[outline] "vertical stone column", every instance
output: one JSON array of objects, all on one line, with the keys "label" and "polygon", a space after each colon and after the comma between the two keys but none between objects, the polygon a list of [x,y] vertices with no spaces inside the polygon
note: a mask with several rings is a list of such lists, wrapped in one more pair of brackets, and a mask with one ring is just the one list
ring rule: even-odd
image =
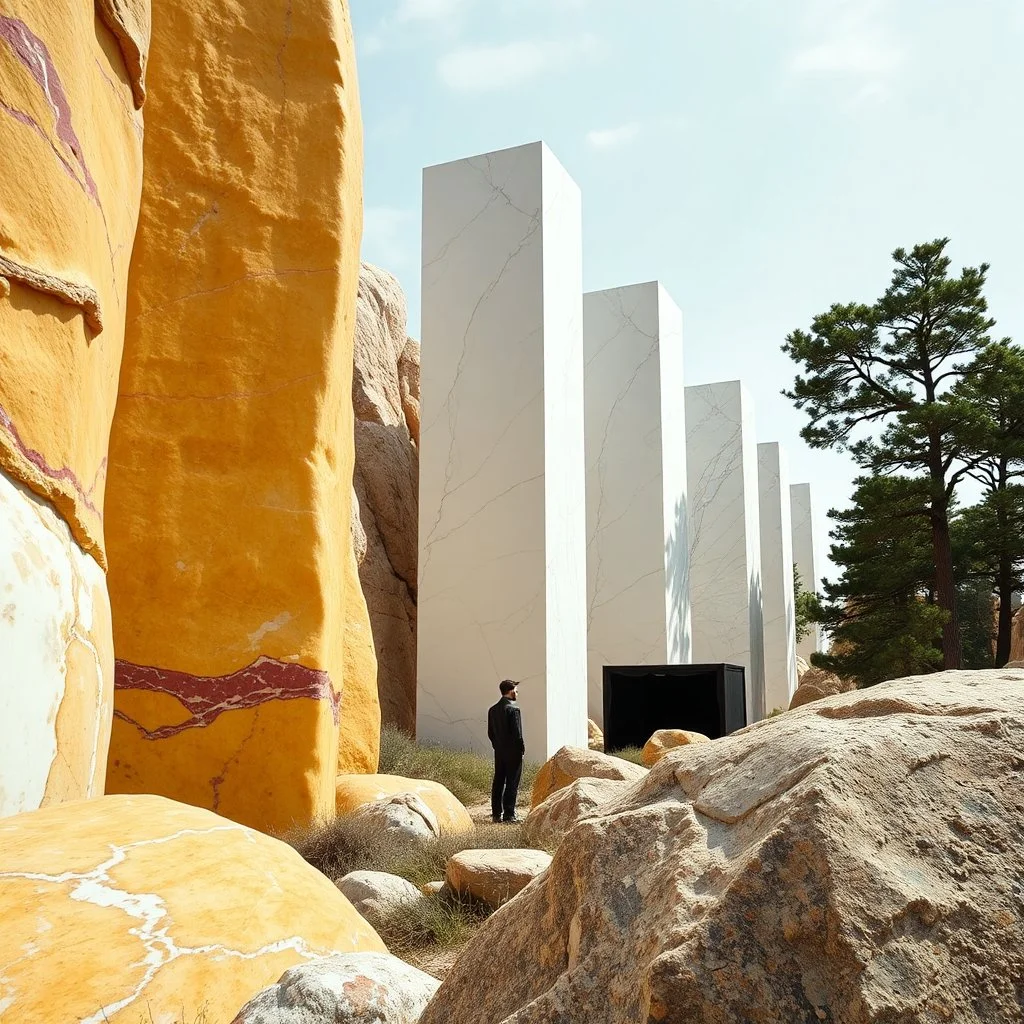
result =
[{"label": "vertical stone column", "polygon": [[587,293],[584,298],[585,426],[587,485],[588,659],[588,704],[590,717],[603,726],[603,666],[611,664],[676,664],[690,661],[690,624],[686,511],[686,457],[682,334],[682,317],[679,309],[658,282]]},{"label": "vertical stone column", "polygon": [[107,789],[157,793],[212,809],[250,826],[271,832],[333,813],[341,732],[341,768],[376,768],[379,724],[372,645],[350,535],[353,457],[352,364],[362,205],[362,135],[348,4],[334,0],[274,0],[244,5],[212,0],[167,0],[155,7],[147,105],[154,131],[147,137],[144,194],[131,274],[129,327],[111,448],[109,539],[117,663],[115,718]]},{"label": "vertical stone column", "polygon": [[[819,585],[815,553],[815,538],[812,513],[811,484],[799,483],[790,486],[792,521],[792,538],[793,558],[801,578],[803,589],[817,592]],[[806,636],[797,643],[797,655],[809,663],[811,654],[821,649],[820,627],[816,623],[811,625]]]},{"label": "vertical stone column", "polygon": [[124,338],[127,280],[142,183],[142,111],[149,4],[136,0],[128,11],[103,0],[9,0],[0,6],[0,520],[0,816],[102,793],[110,732],[114,661],[105,570],[104,513],[108,441]]},{"label": "vertical stone column", "polygon": [[763,597],[766,714],[778,709],[788,709],[790,700],[797,684],[792,528],[788,463],[784,451],[778,443],[770,442],[757,445],[758,465],[761,561]]},{"label": "vertical stone column", "polygon": [[545,145],[537,143],[425,169],[423,181],[423,247],[417,728],[420,739],[487,752],[486,710],[498,697],[497,683],[506,676],[522,680],[521,702],[528,756],[541,760],[566,743],[586,746],[586,605],[582,323],[581,211],[579,190]]},{"label": "vertical stone column", "polygon": [[727,662],[745,667],[748,724],[765,716],[763,618],[757,458],[752,403],[739,380],[686,387],[686,427],[689,515],[690,582],[693,661],[699,663]]}]

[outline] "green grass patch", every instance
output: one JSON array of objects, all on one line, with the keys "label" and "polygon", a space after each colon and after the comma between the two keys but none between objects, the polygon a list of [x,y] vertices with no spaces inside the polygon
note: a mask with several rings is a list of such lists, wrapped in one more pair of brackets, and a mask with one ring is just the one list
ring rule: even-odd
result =
[{"label": "green grass patch", "polygon": [[628,746],[609,752],[610,756],[618,757],[627,761],[643,766],[644,764],[642,757],[642,748],[633,746]]}]

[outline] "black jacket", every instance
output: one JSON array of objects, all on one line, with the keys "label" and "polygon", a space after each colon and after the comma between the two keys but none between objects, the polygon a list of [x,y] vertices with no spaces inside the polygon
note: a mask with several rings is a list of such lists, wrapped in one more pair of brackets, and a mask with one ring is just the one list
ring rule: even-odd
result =
[{"label": "black jacket", "polygon": [[488,710],[488,737],[495,751],[507,755],[522,755],[525,751],[520,710],[516,703],[505,696]]}]

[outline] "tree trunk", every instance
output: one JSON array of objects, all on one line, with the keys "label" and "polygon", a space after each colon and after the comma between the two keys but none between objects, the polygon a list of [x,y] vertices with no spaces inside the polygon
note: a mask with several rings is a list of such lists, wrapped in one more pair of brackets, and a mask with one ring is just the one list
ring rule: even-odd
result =
[{"label": "tree trunk", "polygon": [[950,533],[946,509],[941,507],[932,509],[931,519],[937,605],[948,613],[948,618],[943,628],[942,641],[943,667],[947,669],[962,669],[962,648]]}]

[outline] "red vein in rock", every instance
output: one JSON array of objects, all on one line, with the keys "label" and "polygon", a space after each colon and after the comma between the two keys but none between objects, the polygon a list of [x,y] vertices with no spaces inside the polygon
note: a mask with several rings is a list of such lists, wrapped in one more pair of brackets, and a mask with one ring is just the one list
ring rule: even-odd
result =
[{"label": "red vein in rock", "polygon": [[224,676],[202,676],[150,666],[138,665],[118,658],[115,669],[115,690],[137,690],[164,693],[180,701],[191,714],[185,722],[148,729],[119,709],[115,709],[114,716],[136,727],[146,739],[157,740],[169,738],[191,728],[205,728],[224,712],[253,708],[273,700],[309,699],[330,701],[335,724],[340,723],[340,700],[326,671],[262,656],[248,666]]},{"label": "red vein in rock", "polygon": [[85,161],[83,149],[74,129],[69,101],[46,44],[20,20],[0,14],[0,39],[5,40],[13,53],[26,68],[45,96],[54,114],[54,129],[57,136],[74,156],[84,176],[84,189],[99,208],[100,200],[96,184]]},{"label": "red vein in rock", "polygon": [[73,471],[67,467],[56,468],[49,465],[42,453],[29,447],[23,440],[9,415],[4,408],[0,405],[0,428],[4,429],[14,442],[15,449],[45,476],[50,479],[69,482],[77,493],[83,504],[95,515],[102,520],[103,516],[101,510],[90,500],[108,463],[106,457],[101,461],[92,485],[88,490],[84,488]]}]

